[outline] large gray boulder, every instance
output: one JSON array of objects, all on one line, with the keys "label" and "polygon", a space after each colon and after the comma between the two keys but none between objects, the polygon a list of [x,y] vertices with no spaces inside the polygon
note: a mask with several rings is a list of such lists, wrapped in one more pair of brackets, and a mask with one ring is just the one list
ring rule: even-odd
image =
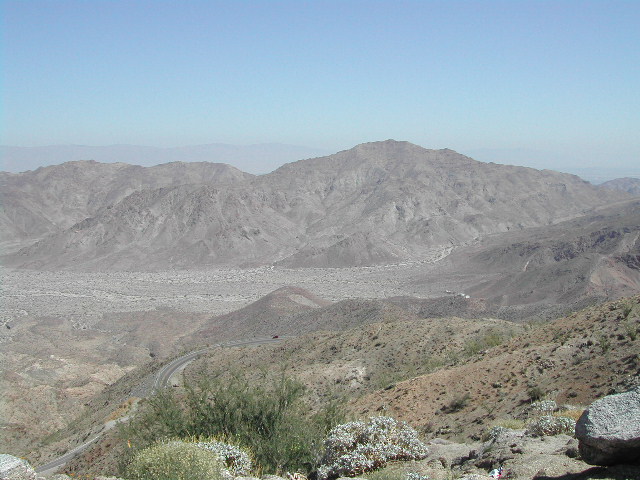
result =
[{"label": "large gray boulder", "polygon": [[36,471],[24,460],[14,456],[6,454],[0,454],[0,480],[36,480]]},{"label": "large gray boulder", "polygon": [[640,386],[628,392],[608,396],[594,402],[582,415],[577,422],[575,431],[576,437],[579,441],[579,450],[584,462],[594,465],[640,464]]}]

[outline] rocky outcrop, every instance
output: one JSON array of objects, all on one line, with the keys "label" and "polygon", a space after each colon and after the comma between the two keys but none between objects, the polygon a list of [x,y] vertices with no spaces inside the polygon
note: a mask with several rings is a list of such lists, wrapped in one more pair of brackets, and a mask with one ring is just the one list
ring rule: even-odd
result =
[{"label": "rocky outcrop", "polygon": [[14,456],[6,454],[0,454],[0,480],[36,480],[36,472],[26,461]]},{"label": "rocky outcrop", "polygon": [[585,462],[595,465],[640,464],[640,386],[628,392],[607,396],[593,403],[582,415],[576,424],[576,436],[579,441],[580,454]]}]

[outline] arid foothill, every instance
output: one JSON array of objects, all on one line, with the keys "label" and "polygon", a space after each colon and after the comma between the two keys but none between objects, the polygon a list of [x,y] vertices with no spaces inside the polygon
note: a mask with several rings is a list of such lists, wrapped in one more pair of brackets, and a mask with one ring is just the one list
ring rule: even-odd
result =
[{"label": "arid foothill", "polygon": [[[331,155],[288,163],[268,174],[252,175],[225,164],[172,162],[152,167],[78,160],[19,173],[1,172],[2,292],[0,340],[2,473],[8,478],[65,477],[137,479],[154,464],[179,471],[187,459],[212,478],[307,474],[318,479],[360,476],[373,480],[484,479],[499,472],[505,479],[639,479],[640,297],[640,200],[635,179],[619,179],[599,186],[561,172],[480,162],[449,149],[432,150],[407,142],[389,140],[363,144]],[[601,419],[622,415],[626,420],[612,431]]]}]

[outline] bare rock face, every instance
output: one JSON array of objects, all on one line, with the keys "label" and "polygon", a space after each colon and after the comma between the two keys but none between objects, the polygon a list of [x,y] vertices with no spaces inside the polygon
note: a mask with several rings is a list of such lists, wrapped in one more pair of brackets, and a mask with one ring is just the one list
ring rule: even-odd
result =
[{"label": "bare rock face", "polygon": [[14,456],[6,454],[0,454],[0,480],[36,480],[36,472],[26,461]]},{"label": "bare rock face", "polygon": [[272,173],[255,177],[227,166],[172,164],[145,169],[128,165],[73,162],[21,174],[0,174],[0,192],[4,197],[4,211],[0,213],[1,246],[8,253],[1,259],[7,266],[33,269],[114,270],[149,270],[201,268],[209,266],[250,266],[278,264],[287,267],[340,267],[384,264],[429,259],[434,251],[469,242],[487,235],[553,224],[583,215],[592,208],[633,198],[628,193],[596,187],[570,174],[482,163],[448,149],[430,150],[409,143],[390,140],[360,145],[334,155],[287,164]]},{"label": "bare rock face", "polygon": [[593,403],[583,414],[578,421],[576,427],[576,436],[579,441],[579,449],[584,462],[595,465],[640,464],[640,386],[628,392],[607,396]]}]

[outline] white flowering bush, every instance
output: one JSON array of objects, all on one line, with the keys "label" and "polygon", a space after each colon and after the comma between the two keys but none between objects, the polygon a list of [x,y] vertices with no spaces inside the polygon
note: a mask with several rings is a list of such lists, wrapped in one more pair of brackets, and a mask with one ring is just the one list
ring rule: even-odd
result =
[{"label": "white flowering bush", "polygon": [[542,400],[533,402],[529,408],[529,414],[535,416],[547,416],[551,414],[558,409],[557,403],[552,400]]},{"label": "white flowering bush", "polygon": [[214,453],[198,447],[192,443],[176,442],[158,444],[140,451],[127,467],[125,476],[129,480],[221,480],[223,476],[221,463],[218,456]]},{"label": "white flowering bush", "polygon": [[428,454],[428,449],[418,438],[417,432],[404,422],[398,422],[392,417],[370,417],[367,422],[357,421],[339,425],[330,431],[324,443],[325,453],[321,465],[318,470],[318,477],[322,479],[358,475],[381,467],[393,460],[417,460],[425,458]]},{"label": "white flowering bush", "polygon": [[216,454],[222,463],[223,467],[233,476],[246,476],[250,473],[252,466],[251,458],[247,452],[236,446],[227,443],[214,440],[195,442],[194,445]]},{"label": "white flowering bush", "polygon": [[575,429],[576,421],[567,417],[558,417],[546,415],[533,422],[528,425],[525,433],[529,436],[550,436],[562,434],[574,435]]},{"label": "white flowering bush", "polygon": [[404,480],[429,480],[429,476],[415,472],[408,472],[406,475]]},{"label": "white flowering bush", "polygon": [[508,431],[508,429],[502,426],[493,426],[486,435],[486,440],[489,441],[494,441],[503,434]]}]

